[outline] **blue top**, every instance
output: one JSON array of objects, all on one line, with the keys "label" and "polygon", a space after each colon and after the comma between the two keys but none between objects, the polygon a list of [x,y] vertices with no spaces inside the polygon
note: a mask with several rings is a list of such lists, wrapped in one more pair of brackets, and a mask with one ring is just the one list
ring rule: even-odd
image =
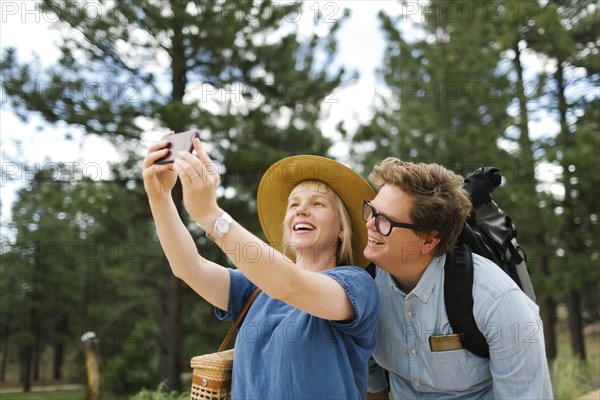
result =
[{"label": "blue top", "polygon": [[373,357],[376,363],[371,363],[368,392],[378,392],[387,390],[388,386],[379,365],[389,371],[389,379],[393,399],[454,399],[552,399],[552,391],[546,359],[542,325],[538,308],[499,267],[483,257],[473,254],[474,270],[473,295],[475,320],[479,329],[487,339],[490,351],[490,358],[481,358],[464,349],[433,352],[429,344],[429,336],[452,333],[446,312],[443,293],[445,256],[434,258],[429,264],[416,287],[408,294],[400,290],[392,276],[378,268],[376,282],[380,290],[381,312],[377,334],[377,347]]},{"label": "blue top", "polygon": [[[379,307],[378,291],[374,281],[364,269],[357,267],[338,267],[321,273],[334,279],[344,288],[356,311],[356,318],[350,321],[337,322],[318,318],[273,298],[262,292],[255,299],[236,338],[232,390],[232,399],[256,400],[285,399],[365,399],[368,374],[368,361],[375,347],[375,332]],[[227,312],[216,308],[217,318],[235,320],[255,286],[238,270],[230,269],[230,295]]]}]

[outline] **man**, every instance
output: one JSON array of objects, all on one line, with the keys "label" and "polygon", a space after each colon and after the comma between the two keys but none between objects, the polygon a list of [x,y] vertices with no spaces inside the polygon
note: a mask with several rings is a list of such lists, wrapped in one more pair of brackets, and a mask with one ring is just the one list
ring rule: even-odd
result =
[{"label": "man", "polygon": [[473,312],[477,325],[489,344],[490,358],[481,358],[464,349],[457,335],[452,334],[444,303],[444,271],[445,254],[452,249],[471,210],[471,202],[463,186],[463,178],[439,165],[403,162],[395,158],[387,158],[373,169],[370,179],[379,191],[374,200],[364,204],[363,214],[368,230],[368,244],[363,254],[377,266],[376,282],[380,292],[381,309],[378,326],[377,343],[369,375],[368,399],[388,399],[389,390],[394,399],[436,398],[551,399],[552,393],[545,353],[542,325],[538,308],[501,269],[485,258],[473,254]]}]

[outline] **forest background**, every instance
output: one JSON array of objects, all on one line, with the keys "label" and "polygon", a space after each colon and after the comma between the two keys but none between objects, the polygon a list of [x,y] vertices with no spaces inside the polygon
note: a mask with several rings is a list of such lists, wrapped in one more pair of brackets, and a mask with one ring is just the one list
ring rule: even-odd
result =
[{"label": "forest background", "polygon": [[[2,78],[2,116],[16,116],[28,127],[19,132],[2,132],[2,216],[0,282],[0,381],[5,385],[17,383],[27,392],[38,382],[83,382],[80,335],[91,330],[98,335],[105,393],[124,397],[163,382],[167,389],[185,390],[190,357],[215,350],[229,326],[216,320],[210,307],[172,274],[158,244],[141,181],[140,163],[148,144],[169,130],[198,129],[221,173],[220,205],[260,236],[254,198],[261,175],[274,161],[295,154],[318,154],[338,158],[366,176],[376,162],[391,155],[407,160],[439,163],[463,175],[482,165],[499,166],[505,178],[494,196],[518,226],[520,244],[525,248],[543,322],[549,362],[559,362],[561,337],[565,337],[577,372],[592,377],[598,369],[598,336],[593,336],[591,357],[584,333],[587,323],[597,321],[600,304],[599,216],[600,206],[600,101],[599,12],[595,0],[404,1],[236,2],[188,0],[144,0],[128,1],[2,1],[2,22],[46,23],[59,31],[55,61],[49,65],[21,53],[18,46],[3,46],[0,63]],[[370,92],[353,92],[361,76],[347,62],[349,44],[343,42],[343,30],[362,27],[360,6],[379,9],[376,28],[381,31],[381,60],[367,60],[377,66]],[[58,146],[43,160],[26,157],[27,144],[47,134],[48,128],[59,134]],[[226,265],[226,257],[190,222],[189,227],[202,254]],[[119,157],[102,163],[83,155],[64,154],[64,149],[81,148],[92,137],[94,158],[107,151]],[[366,106],[350,112],[358,94]],[[584,382],[591,388],[599,386],[597,376]],[[252,249],[238,249],[240,256],[252,257]],[[516,334],[527,335],[526,327],[516,327]],[[4,192],[15,189],[8,205]],[[180,188],[173,195],[181,208]],[[359,59],[372,54],[353,53]]]}]

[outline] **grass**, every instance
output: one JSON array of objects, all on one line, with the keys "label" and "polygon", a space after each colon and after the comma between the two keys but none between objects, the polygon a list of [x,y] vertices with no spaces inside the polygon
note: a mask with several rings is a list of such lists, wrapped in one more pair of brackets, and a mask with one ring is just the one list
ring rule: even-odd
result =
[{"label": "grass", "polygon": [[85,389],[81,388],[76,389],[57,390],[47,391],[42,391],[26,393],[19,392],[11,393],[4,393],[0,394],[0,399],[3,400],[80,400],[85,399]]},{"label": "grass", "polygon": [[[600,328],[586,333],[586,343],[587,361],[582,362],[572,355],[570,350],[568,332],[564,324],[559,323],[557,327],[558,339],[558,355],[551,365],[550,372],[555,399],[575,399],[592,391],[600,389]],[[37,391],[28,393],[16,392],[1,392],[0,400],[80,400],[85,398],[85,388],[67,389]],[[181,394],[173,392],[167,392],[161,384],[156,389],[148,390],[143,390],[133,397],[129,396],[120,398],[136,400],[178,400],[189,399],[189,390]],[[104,399],[115,399],[109,394],[105,394]],[[44,381],[45,386],[52,383]]]},{"label": "grass", "polygon": [[554,395],[556,400],[563,399],[573,399],[584,395],[592,391],[600,388],[600,332],[597,331],[586,335],[586,345],[587,361],[582,361],[573,356],[569,346],[568,335],[563,332],[559,333],[558,350],[558,357],[551,363],[550,372]]},{"label": "grass", "polygon": [[156,390],[143,390],[132,398],[132,400],[186,400],[190,398],[189,392],[179,393],[173,391],[169,392],[163,388],[165,384],[161,383]]},{"label": "grass", "polygon": [[559,356],[553,363],[551,369],[551,377],[555,399],[571,399],[579,397],[593,390],[598,388],[598,374],[597,361],[590,360],[583,362],[572,356]]}]

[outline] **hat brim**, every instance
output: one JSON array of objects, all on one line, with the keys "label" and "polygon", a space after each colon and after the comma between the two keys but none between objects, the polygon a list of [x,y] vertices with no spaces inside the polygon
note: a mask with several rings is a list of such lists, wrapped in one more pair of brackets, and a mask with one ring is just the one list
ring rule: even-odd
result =
[{"label": "hat brim", "polygon": [[363,251],[367,244],[367,231],[362,216],[363,200],[372,200],[375,196],[375,192],[366,180],[353,170],[338,162],[328,158],[311,155],[298,155],[283,159],[275,163],[265,172],[258,187],[257,200],[257,209],[261,226],[270,244],[279,251],[282,251],[283,223],[287,207],[288,198],[293,188],[298,184],[307,180],[316,180],[325,183],[335,191],[345,204],[351,220],[353,236],[353,254],[355,262],[358,266],[365,267],[370,263],[364,256]]}]

